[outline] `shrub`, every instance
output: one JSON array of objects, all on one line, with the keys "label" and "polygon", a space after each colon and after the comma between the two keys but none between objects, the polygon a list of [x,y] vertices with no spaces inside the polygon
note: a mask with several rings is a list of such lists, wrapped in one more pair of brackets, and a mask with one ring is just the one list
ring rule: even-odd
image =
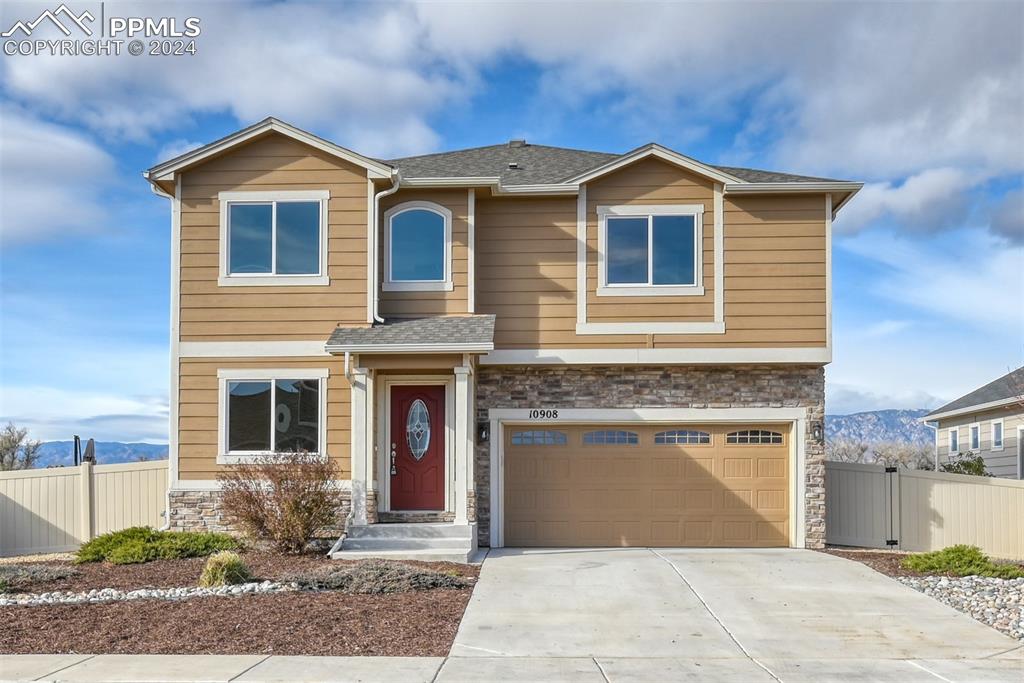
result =
[{"label": "shrub", "polygon": [[330,569],[325,572],[295,575],[285,579],[296,583],[302,588],[322,590],[336,590],[348,593],[361,594],[388,594],[419,590],[429,590],[443,588],[464,588],[470,585],[467,580],[451,572],[440,572],[392,561],[378,560],[366,560],[353,565]]},{"label": "shrub", "polygon": [[942,472],[975,476],[992,476],[987,470],[985,461],[982,456],[968,452],[958,454],[954,459],[946,463],[941,464],[940,468]]},{"label": "shrub", "polygon": [[199,580],[199,587],[212,587],[244,583],[252,580],[252,574],[242,559],[237,553],[230,551],[219,551],[208,558]]},{"label": "shrub", "polygon": [[994,562],[974,546],[956,545],[937,551],[907,556],[901,563],[904,568],[921,573],[934,574],[943,574],[955,576],[969,576],[973,575],[1009,579],[1024,577],[1024,569],[1015,565]]},{"label": "shrub", "polygon": [[34,584],[63,580],[78,573],[75,569],[69,566],[60,564],[9,564],[0,566],[0,593],[20,591]]},{"label": "shrub", "polygon": [[317,531],[336,523],[339,505],[338,490],[334,487],[335,467],[328,459],[309,453],[283,453],[259,458],[254,463],[234,465],[218,477],[222,487],[222,506],[228,518],[249,536],[258,539],[269,539],[281,552],[298,553],[304,550]]},{"label": "shrub", "polygon": [[77,554],[75,561],[79,563],[106,561],[116,564],[129,564],[142,563],[158,559],[178,559],[207,556],[221,550],[233,550],[238,548],[238,541],[227,534],[211,532],[182,532],[158,531],[149,527],[134,527],[104,534],[82,545]]}]

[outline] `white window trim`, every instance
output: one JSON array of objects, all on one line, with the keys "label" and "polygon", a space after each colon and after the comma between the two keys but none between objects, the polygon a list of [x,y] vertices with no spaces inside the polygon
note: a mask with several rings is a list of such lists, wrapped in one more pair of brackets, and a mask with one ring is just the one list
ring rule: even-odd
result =
[{"label": "white window trim", "polygon": [[[1004,420],[1003,418],[998,418],[990,421],[990,451],[1003,451],[1005,448],[1005,444],[1006,438]],[[995,428],[998,423],[1000,430],[1000,443],[997,445],[995,441]]]},{"label": "white window trim", "polygon": [[[1018,425],[1017,430],[1017,476],[1018,480],[1024,480],[1024,425]],[[1004,441],[1005,439],[1005,432],[1004,434]]]},{"label": "white window trim", "polygon": [[[384,270],[385,276],[382,286],[382,291],[454,291],[452,269],[452,225],[453,215],[450,209],[433,202],[416,200],[402,203],[388,209],[384,214]],[[444,220],[444,276],[442,280],[396,281],[392,279],[391,263],[392,257],[391,221],[396,216],[409,210],[426,210],[440,215]]]},{"label": "white window trim", "polygon": [[[220,267],[218,279],[218,286],[324,286],[329,284],[328,264],[329,226],[328,216],[330,192],[326,189],[305,191],[244,191],[222,192],[218,193],[220,233]],[[230,274],[229,208],[232,203],[274,203],[274,214],[272,221],[276,228],[276,202],[318,201],[320,205],[319,257],[319,272],[315,274]],[[276,243],[272,236],[272,251],[271,266],[275,267]]]},{"label": "white window trim", "polygon": [[218,369],[218,447],[216,460],[218,464],[236,464],[251,463],[268,455],[273,455],[273,451],[228,452],[227,445],[228,411],[229,407],[228,382],[233,381],[272,381],[280,379],[319,380],[318,440],[322,458],[327,456],[327,395],[329,371],[327,368],[281,368],[261,369]]},{"label": "white window trim", "polygon": [[[703,276],[703,204],[688,204],[684,205],[631,205],[597,206],[598,224],[598,279],[597,296],[697,296],[704,295]],[[649,282],[653,277],[653,244],[651,239],[653,228],[653,216],[692,216],[694,220],[694,252],[695,256],[694,285],[660,285]],[[607,276],[607,221],[608,217],[637,218],[646,218],[648,222],[648,284],[609,284]]]},{"label": "white window trim", "polygon": [[[970,423],[968,430],[969,451],[981,451],[981,434],[980,423]],[[977,431],[977,446],[975,444],[974,434],[976,429]]]},{"label": "white window trim", "polygon": [[[950,455],[955,455],[959,453],[959,427],[948,428],[947,438],[948,438],[947,448]],[[954,441],[956,442],[954,448]]]}]

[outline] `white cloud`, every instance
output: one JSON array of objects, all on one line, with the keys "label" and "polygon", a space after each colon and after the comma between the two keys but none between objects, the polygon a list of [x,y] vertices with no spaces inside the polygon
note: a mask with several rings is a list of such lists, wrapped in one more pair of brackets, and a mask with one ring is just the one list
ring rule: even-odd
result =
[{"label": "white cloud", "polygon": [[84,439],[93,438],[97,440],[130,442],[145,441],[160,443],[167,442],[168,410],[165,398],[142,397],[86,391],[75,391],[44,386],[19,385],[4,386],[0,394],[0,423],[10,421],[29,430],[31,438],[42,440],[68,440],[76,433]]},{"label": "white cloud", "polygon": [[1024,190],[1016,189],[1007,193],[996,208],[993,214],[991,226],[993,232],[1007,239],[1012,243],[1019,245],[1024,243]]},{"label": "white cloud", "polygon": [[1024,332],[1024,307],[1020,304],[1024,285],[1024,248],[1008,247],[999,240],[979,230],[962,230],[949,234],[944,240],[929,242],[912,241],[887,234],[872,233],[842,240],[837,246],[874,262],[883,271],[865,286],[871,291],[895,303],[910,306],[942,318],[983,328]]},{"label": "white cloud", "polygon": [[3,187],[0,193],[0,239],[7,245],[100,230],[109,214],[99,195],[115,181],[115,165],[112,157],[85,136],[68,128],[39,120],[7,106],[0,110],[0,174],[3,178]]},{"label": "white cloud", "polygon": [[912,327],[912,322],[907,320],[883,320],[872,324],[863,329],[860,333],[861,336],[871,338],[878,338],[887,337],[904,331]]},{"label": "white cloud", "polygon": [[157,153],[154,159],[154,163],[161,163],[177,157],[185,153],[202,146],[206,143],[192,141],[182,138],[178,138],[164,144]]},{"label": "white cloud", "polygon": [[828,415],[845,415],[860,412],[888,409],[905,409],[909,410],[925,408],[931,409],[943,404],[942,400],[926,391],[910,389],[891,393],[869,389],[863,385],[849,385],[831,381],[826,384],[826,407]]}]

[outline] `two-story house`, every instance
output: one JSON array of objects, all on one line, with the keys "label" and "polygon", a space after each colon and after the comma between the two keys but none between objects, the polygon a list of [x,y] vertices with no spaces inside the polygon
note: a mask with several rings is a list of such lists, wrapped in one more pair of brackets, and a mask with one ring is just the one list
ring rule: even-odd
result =
[{"label": "two-story house", "polygon": [[350,548],[372,550],[374,538],[411,533],[422,550],[457,537],[460,546],[823,546],[824,536],[823,440],[824,367],[831,359],[830,242],[832,219],[862,184],[702,163],[654,143],[620,155],[536,145],[523,141],[387,161],[368,158],[271,118],[157,166],[144,174],[156,192],[171,199],[170,521],[174,529],[221,525],[216,476],[222,467],[268,452],[303,449],[334,459],[347,497]]}]

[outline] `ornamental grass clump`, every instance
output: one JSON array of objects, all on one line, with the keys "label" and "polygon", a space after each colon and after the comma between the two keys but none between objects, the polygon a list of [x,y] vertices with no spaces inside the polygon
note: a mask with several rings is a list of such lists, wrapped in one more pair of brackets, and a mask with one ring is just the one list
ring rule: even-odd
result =
[{"label": "ornamental grass clump", "polygon": [[956,545],[937,551],[911,555],[902,560],[902,566],[906,569],[924,574],[934,574],[954,576],[976,576],[1011,579],[1024,577],[1024,569],[1014,564],[994,562],[977,547],[966,545]]},{"label": "ornamental grass clump", "polygon": [[252,573],[239,555],[231,551],[220,551],[210,556],[207,560],[199,580],[199,587],[215,587],[245,583],[252,580]]},{"label": "ornamental grass clump", "polygon": [[107,561],[113,564],[137,564],[162,559],[179,559],[208,556],[222,550],[236,550],[239,546],[238,540],[227,534],[214,532],[181,532],[159,531],[149,527],[133,527],[101,535],[82,545],[76,555],[75,563]]},{"label": "ornamental grass clump", "polygon": [[334,482],[337,473],[333,462],[317,454],[298,452],[274,454],[257,458],[255,462],[232,466],[217,478],[221,484],[221,504],[228,519],[251,538],[270,541],[281,553],[301,553],[319,531],[336,525],[340,506],[339,491]]}]

